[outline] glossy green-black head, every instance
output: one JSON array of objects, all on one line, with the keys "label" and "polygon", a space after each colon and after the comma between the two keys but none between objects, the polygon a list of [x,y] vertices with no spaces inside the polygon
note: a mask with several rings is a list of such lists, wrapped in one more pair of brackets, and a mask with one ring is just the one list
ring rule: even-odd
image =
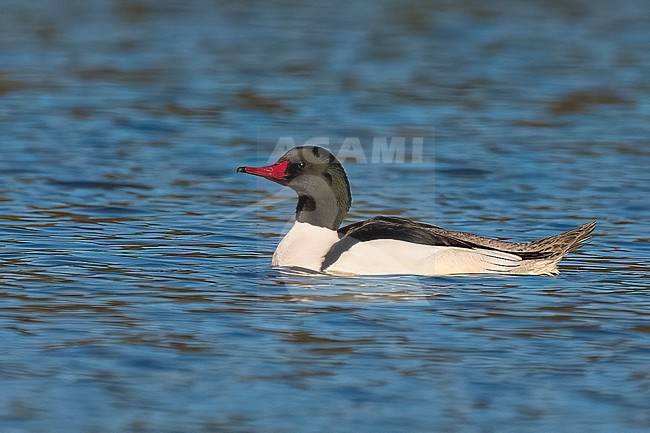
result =
[{"label": "glossy green-black head", "polygon": [[326,149],[315,146],[301,146],[289,150],[272,165],[265,167],[239,167],[237,171],[260,176],[293,189],[299,196],[296,220],[334,229],[338,228],[342,220],[349,210],[351,203],[351,196],[347,176],[340,162]]}]

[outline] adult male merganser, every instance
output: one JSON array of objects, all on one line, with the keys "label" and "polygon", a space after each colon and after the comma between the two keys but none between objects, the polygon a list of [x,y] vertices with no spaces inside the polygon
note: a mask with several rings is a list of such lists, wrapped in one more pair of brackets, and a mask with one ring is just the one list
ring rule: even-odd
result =
[{"label": "adult male merganser", "polygon": [[272,258],[272,266],[294,267],[332,274],[361,275],[413,274],[425,276],[459,274],[492,273],[539,275],[553,275],[558,273],[557,264],[567,253],[575,249],[589,237],[595,226],[595,222],[587,223],[567,232],[531,242],[517,243],[488,238],[463,232],[451,231],[435,226],[399,217],[380,216],[339,228],[351,205],[351,195],[348,179],[340,162],[326,149],[315,146],[300,146],[287,151],[275,164],[265,167],[238,167],[237,171],[262,177],[293,189],[298,195],[295,223],[279,244]]}]

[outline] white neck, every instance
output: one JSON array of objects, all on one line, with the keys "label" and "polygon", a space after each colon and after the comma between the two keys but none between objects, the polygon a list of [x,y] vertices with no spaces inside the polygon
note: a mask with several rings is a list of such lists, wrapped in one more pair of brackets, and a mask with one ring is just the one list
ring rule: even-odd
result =
[{"label": "white neck", "polygon": [[273,256],[272,263],[273,266],[280,266],[299,267],[316,271],[320,271],[324,256],[329,251],[333,244],[339,240],[339,234],[334,230],[317,226],[304,222],[300,222],[296,221],[292,227],[279,244]]}]

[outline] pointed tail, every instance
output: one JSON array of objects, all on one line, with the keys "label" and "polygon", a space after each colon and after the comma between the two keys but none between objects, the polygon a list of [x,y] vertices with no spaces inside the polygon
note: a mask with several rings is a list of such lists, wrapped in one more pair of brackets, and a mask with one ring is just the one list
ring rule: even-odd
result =
[{"label": "pointed tail", "polygon": [[543,253],[548,253],[548,257],[556,257],[560,258],[564,256],[568,253],[577,249],[590,237],[596,225],[595,220],[575,228],[566,232],[562,233],[546,238],[530,242],[528,245],[528,250]]}]

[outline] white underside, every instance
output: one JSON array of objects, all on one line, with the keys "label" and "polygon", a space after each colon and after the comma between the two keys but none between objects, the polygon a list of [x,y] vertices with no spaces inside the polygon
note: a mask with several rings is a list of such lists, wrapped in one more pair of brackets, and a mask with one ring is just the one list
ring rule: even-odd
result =
[{"label": "white underside", "polygon": [[[341,255],[337,261],[323,271],[327,273],[342,275],[374,275],[409,274],[430,276],[443,275],[485,273],[534,274],[552,274],[557,272],[556,261],[543,260],[539,261],[523,260],[515,255],[498,251],[490,250],[425,245],[390,239],[382,239],[357,243]],[[330,249],[339,239],[338,232],[306,223],[296,222],[277,247],[271,263],[275,266],[298,267],[320,272],[324,257]]]}]

